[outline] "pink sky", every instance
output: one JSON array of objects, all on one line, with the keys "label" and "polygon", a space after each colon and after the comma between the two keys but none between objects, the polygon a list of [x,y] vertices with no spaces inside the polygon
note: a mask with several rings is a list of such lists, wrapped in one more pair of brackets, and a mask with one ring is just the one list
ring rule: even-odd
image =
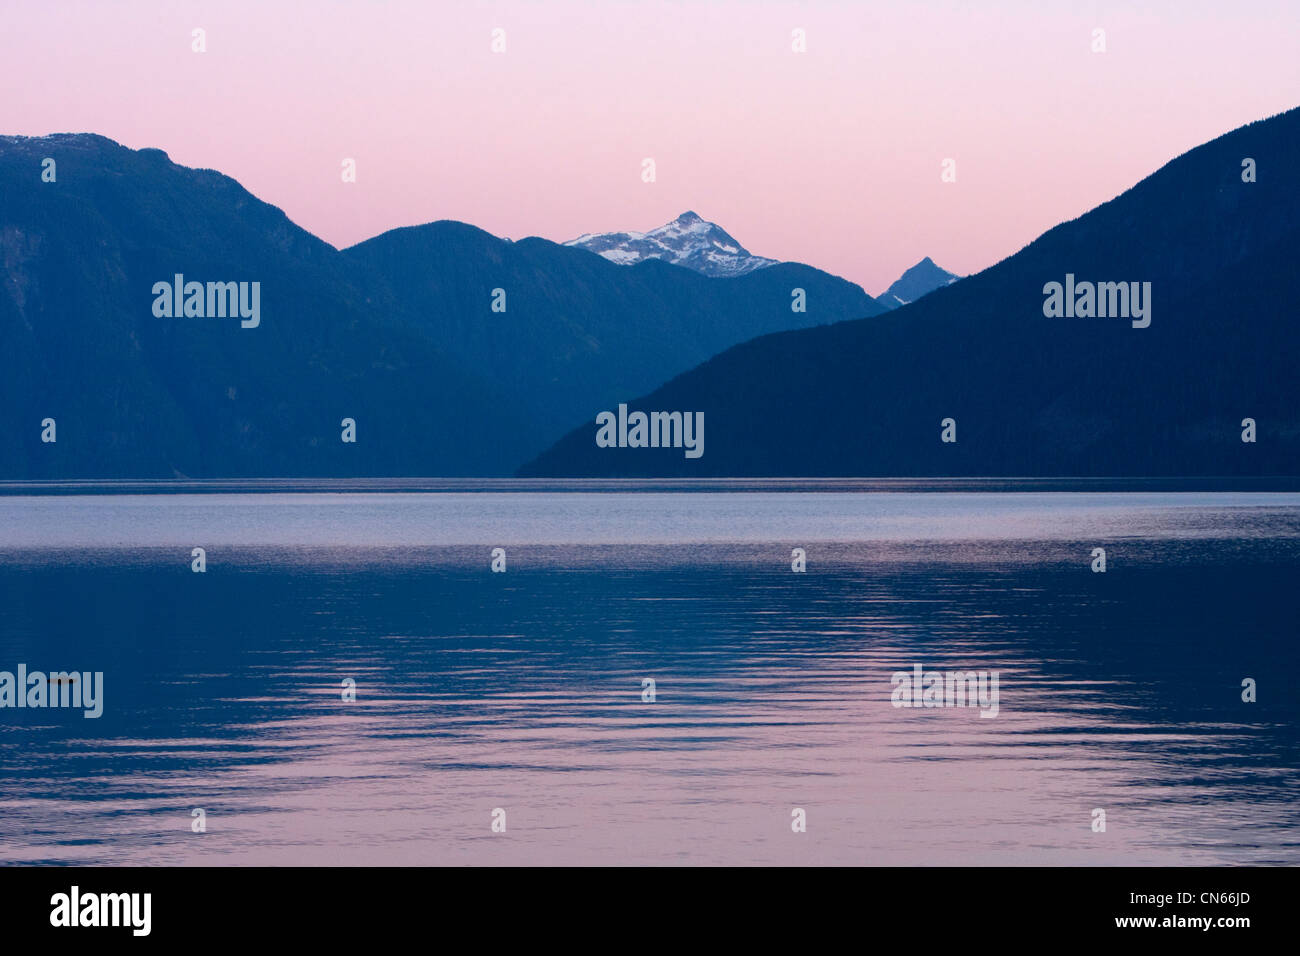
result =
[{"label": "pink sky", "polygon": [[[857,281],[874,295],[925,254],[956,273],[973,273],[1014,252],[1048,228],[1116,195],[1173,157],[1232,128],[1300,104],[1300,1],[1236,3],[1175,0],[1137,4],[1019,0],[972,2],[632,2],[626,0],[471,3],[362,0],[177,2],[5,0],[0,29],[0,133],[98,132],[131,147],[159,147],[181,164],[219,169],[308,229],[340,248],[398,226],[448,218],[471,222],[498,235],[565,240],[586,232],[651,229],[689,208],[722,225],[755,254],[805,262]],[[358,183],[341,183],[342,158],[357,159]],[[1090,52],[1093,27],[1106,29],[1107,53]],[[791,30],[806,30],[808,53],[791,53]],[[940,162],[957,160],[957,183],[940,182]],[[207,31],[207,53],[190,51],[195,26]],[[489,50],[494,26],[506,30],[506,53]],[[643,157],[657,161],[656,183],[639,178]]]}]

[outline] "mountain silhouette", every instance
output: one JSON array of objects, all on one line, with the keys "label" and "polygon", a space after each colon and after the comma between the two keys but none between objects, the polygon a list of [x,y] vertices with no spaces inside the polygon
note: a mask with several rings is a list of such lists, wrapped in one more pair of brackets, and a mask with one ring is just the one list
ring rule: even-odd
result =
[{"label": "mountain silhouette", "polygon": [[[623,268],[590,253],[538,239],[510,243],[458,222],[394,230],[342,252],[315,237],[220,173],[176,165],[159,149],[132,150],[92,133],[0,139],[0,479],[226,477],[506,475],[614,396],[643,392],[736,343],[761,334],[882,312],[858,286],[807,266],[784,264],[731,280],[712,279],[660,261]],[[260,325],[245,329],[238,318],[159,317],[153,288],[179,274],[189,281],[260,283]],[[807,311],[791,311],[791,288],[805,289]],[[344,418],[355,420],[356,443],[341,441]],[[491,311],[496,288],[506,292],[506,312]],[[44,420],[54,419],[56,442],[42,442]],[[54,182],[42,181],[45,158],[56,161]]]},{"label": "mountain silhouette", "polygon": [[937,266],[928,256],[905,271],[886,291],[876,298],[877,302],[889,309],[897,308],[915,301],[932,291],[957,281],[960,277]]},{"label": "mountain silhouette", "polygon": [[[353,475],[417,470],[461,474],[505,468],[532,431],[527,417],[498,402],[488,386],[430,339],[388,318],[398,310],[382,288],[363,288],[344,256],[220,173],[176,166],[160,150],[129,150],[101,136],[79,135],[0,139],[0,337],[6,345],[0,359],[0,478]],[[179,273],[192,280],[261,282],[261,322],[256,329],[242,329],[239,320],[154,317],[152,286]],[[342,444],[340,422],[349,416],[359,423],[358,444]],[[56,181],[41,182],[42,157],[56,159]],[[41,421],[56,421],[56,443],[41,442]]]},{"label": "mountain silhouette", "polygon": [[[1118,197],[1052,230],[993,267],[878,317],[768,336],[735,347],[645,396],[625,399],[629,409],[703,412],[707,443],[702,457],[687,459],[681,449],[596,447],[594,420],[585,422],[520,472],[526,475],[657,476],[1223,476],[1296,475],[1300,468],[1299,323],[1300,194],[1293,181],[1300,164],[1300,109],[1235,130],[1174,160]],[[1047,317],[1050,283],[1066,283],[1069,275],[1083,282],[1150,282],[1150,326],[1137,329],[1129,318]],[[941,442],[943,420],[955,419],[955,443]],[[1256,442],[1242,441],[1247,418],[1255,420]]]},{"label": "mountain silhouette", "polygon": [[[622,398],[648,390],[735,344],[769,332],[883,313],[883,309],[857,285],[804,265],[787,262],[728,279],[713,278],[655,259],[624,267],[589,252],[534,237],[511,242],[462,223],[444,221],[388,232],[344,251],[343,256],[374,276],[400,306],[405,323],[431,338],[489,382],[502,399],[528,409],[536,424],[536,442],[517,458],[516,466],[547,447],[573,423]],[[804,289],[806,312],[793,312],[793,289]],[[491,311],[494,289],[504,292],[505,312]]]}]

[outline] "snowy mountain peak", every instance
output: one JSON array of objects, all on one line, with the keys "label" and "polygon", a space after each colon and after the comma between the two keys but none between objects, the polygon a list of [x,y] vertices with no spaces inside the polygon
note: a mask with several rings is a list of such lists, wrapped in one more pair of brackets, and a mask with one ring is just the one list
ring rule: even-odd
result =
[{"label": "snowy mountain peak", "polygon": [[630,265],[649,259],[659,259],[688,268],[712,277],[738,276],[774,264],[778,261],[752,255],[723,229],[688,210],[672,221],[646,233],[635,232],[586,234],[564,244],[594,252],[617,264]]}]

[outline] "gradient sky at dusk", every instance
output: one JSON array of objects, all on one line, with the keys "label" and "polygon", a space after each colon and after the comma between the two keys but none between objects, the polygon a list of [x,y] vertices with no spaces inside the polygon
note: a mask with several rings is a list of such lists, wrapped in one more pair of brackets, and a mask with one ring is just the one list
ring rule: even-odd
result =
[{"label": "gradient sky at dusk", "polygon": [[[810,263],[858,282],[874,295],[925,254],[956,273],[973,273],[1018,250],[1043,231],[1116,195],[1173,157],[1232,128],[1300,104],[1300,1],[1228,2],[1177,0],[1136,4],[1010,0],[979,2],[576,2],[343,2],[57,2],[5,0],[0,16],[0,133],[98,132],[129,146],[164,148],[176,163],[219,169],[335,246],[346,246],[391,228],[445,218],[468,221],[499,235],[565,240],[586,232],[653,228],[689,208],[719,223],[756,254]],[[358,183],[339,180],[344,156],[358,160]],[[940,161],[957,159],[957,183],[940,183]],[[641,158],[656,159],[658,182],[641,183]],[[1093,27],[1106,29],[1107,53],[1089,52]],[[807,30],[808,53],[790,52],[793,28]],[[490,52],[492,28],[506,29],[507,53]],[[207,53],[190,52],[194,27],[207,29]]]}]

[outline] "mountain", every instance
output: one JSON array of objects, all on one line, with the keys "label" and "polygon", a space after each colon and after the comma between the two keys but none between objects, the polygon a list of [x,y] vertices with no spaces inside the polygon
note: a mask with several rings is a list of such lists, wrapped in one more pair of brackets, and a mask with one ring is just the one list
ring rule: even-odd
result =
[{"label": "mountain", "polygon": [[565,245],[594,252],[619,265],[629,265],[652,259],[658,259],[694,270],[710,277],[731,277],[741,275],[776,264],[776,260],[753,256],[722,228],[703,219],[692,211],[687,211],[665,225],[646,233],[633,232],[590,234],[568,241]]},{"label": "mountain", "polygon": [[[527,409],[539,425],[535,444],[519,456],[517,465],[544,449],[576,421],[628,396],[644,392],[737,343],[771,332],[878,314],[885,311],[858,286],[805,265],[784,263],[722,281],[653,258],[628,268],[576,249],[533,237],[509,243],[464,223],[444,222],[394,230],[343,251],[346,258],[377,279],[401,307],[401,320],[439,342],[447,351],[488,380],[502,399]],[[503,290],[506,312],[490,311],[494,288]],[[794,289],[804,289],[806,312],[792,312]]]},{"label": "mountain", "polygon": [[[643,392],[735,344],[765,333],[883,312],[858,286],[803,265],[785,263],[725,282],[659,261],[623,268],[586,252],[534,238],[511,243],[461,223],[442,222],[390,232],[341,252],[315,237],[220,173],[175,165],[160,149],[131,150],[95,134],[62,134],[48,137],[0,137],[0,466],[0,479],[156,477],[451,476],[508,474],[554,441],[568,425],[618,397]],[[162,317],[155,287],[179,274],[213,297],[209,283],[258,283],[261,310],[256,328],[231,318]],[[357,442],[341,442],[343,418],[355,419]],[[55,419],[57,442],[43,443],[41,422]],[[793,288],[805,290],[806,312],[791,311]],[[43,159],[56,160],[54,182],[42,182]],[[491,311],[497,288],[505,290],[506,312]]]},{"label": "mountain", "polygon": [[960,277],[936,265],[931,258],[927,257],[910,268],[883,293],[875,300],[887,308],[897,308],[915,301],[937,289],[955,282]]},{"label": "mountain", "polygon": [[[1296,475],[1300,470],[1300,268],[1300,195],[1289,172],[1300,167],[1300,110],[1295,109],[1226,134],[1173,160],[1120,196],[1052,230],[993,267],[872,320],[770,335],[735,347],[644,397],[628,400],[628,409],[703,412],[707,425],[704,455],[688,459],[680,448],[597,448],[592,418],[520,472],[525,475],[658,476],[1215,476]],[[1140,317],[1083,318],[1057,314],[1064,284],[1137,281],[1149,325]],[[956,443],[941,442],[941,421],[954,418]],[[1255,420],[1256,442],[1241,441],[1247,418]],[[1074,299],[1082,312],[1087,301],[1081,285]]]},{"label": "mountain", "polygon": [[[101,136],[64,134],[38,138],[0,137],[0,459],[2,478],[342,475],[429,473],[471,474],[505,468],[532,432],[532,422],[516,408],[501,405],[477,374],[449,356],[431,339],[388,319],[397,308],[381,288],[365,288],[342,255],[218,172],[177,166],[161,150],[129,150]],[[259,326],[249,329],[233,318],[158,318],[153,286],[180,274],[187,280],[260,282]],[[358,422],[358,443],[342,444],[340,422],[347,416]],[[41,442],[42,421],[55,420],[55,443]],[[55,158],[55,182],[42,182],[42,161]]]}]

